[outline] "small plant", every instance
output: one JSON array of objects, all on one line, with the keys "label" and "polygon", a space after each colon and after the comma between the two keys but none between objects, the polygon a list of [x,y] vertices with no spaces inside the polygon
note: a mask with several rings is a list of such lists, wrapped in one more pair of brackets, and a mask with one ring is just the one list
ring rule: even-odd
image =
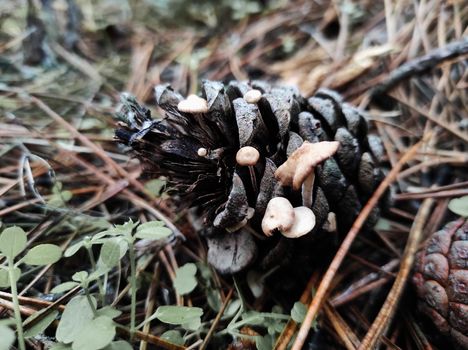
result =
[{"label": "small plant", "polygon": [[[210,322],[202,322],[203,309],[199,307],[164,305],[157,307],[153,314],[136,324],[136,312],[138,279],[135,243],[140,239],[156,241],[167,239],[172,232],[159,221],[153,221],[141,224],[130,220],[124,224],[108,227],[94,235],[85,237],[68,248],[64,253],[65,257],[74,256],[80,249],[85,248],[89,258],[91,269],[79,271],[73,274],[71,280],[55,286],[50,292],[54,294],[64,293],[75,289],[82,292],[69,300],[62,314],[55,333],[57,343],[52,346],[52,350],[128,350],[133,349],[129,341],[115,339],[118,327],[124,330],[133,337],[137,331],[150,322],[156,320],[175,327],[161,334],[161,338],[174,344],[183,345],[190,339],[208,333]],[[0,350],[9,349],[16,336],[10,327],[16,325],[19,350],[25,349],[25,338],[33,337],[44,331],[58,316],[58,310],[38,311],[22,323],[19,306],[16,282],[21,276],[20,264],[24,263],[30,265],[45,265],[57,262],[62,255],[60,247],[50,244],[43,244],[35,246],[24,254],[27,239],[24,231],[18,227],[9,227],[0,234],[0,251],[6,262],[0,269],[0,287],[7,287],[11,289],[15,315],[14,319],[0,321]],[[248,310],[238,289],[239,299],[232,300],[224,312],[222,319],[227,325],[215,335],[247,339],[255,343],[259,350],[270,349],[290,318],[300,323],[305,313],[305,305],[296,302],[290,315],[283,313],[279,307],[273,307],[272,312],[260,312]],[[220,312],[222,302],[214,282],[214,277],[209,266],[203,263],[194,264],[189,262],[176,269],[173,287],[178,295],[187,296],[198,287],[206,293],[208,306],[215,312]],[[105,292],[109,289],[107,283],[109,273],[120,264],[123,257],[128,257],[130,268],[128,280],[130,299],[130,321],[128,326],[117,323],[114,319],[122,314],[116,307],[106,304]],[[253,327],[263,334],[244,334],[243,327]],[[95,256],[95,245],[100,246],[99,256]],[[97,292],[92,290],[97,286]]]},{"label": "small plant", "polygon": [[[129,331],[132,336],[138,328],[155,319],[168,324],[179,325],[186,329],[196,330],[201,324],[202,309],[194,307],[172,306],[160,306],[152,315],[137,326],[136,321],[136,301],[137,279],[135,243],[137,239],[156,240],[163,240],[171,235],[171,230],[165,227],[161,221],[153,221],[141,224],[130,220],[124,224],[114,226],[91,237],[87,237],[81,241],[69,247],[65,252],[64,256],[69,257],[73,255],[81,248],[85,248],[91,261],[92,272],[80,271],[74,274],[71,281],[60,284],[53,289],[52,293],[62,293],[79,286],[84,290],[84,296],[77,296],[70,300],[65,309],[56,332],[56,339],[60,342],[53,349],[65,349],[82,350],[116,348],[125,350],[131,348],[129,343],[121,341],[113,341],[117,327],[122,327],[112,320],[122,313],[109,305],[98,308],[98,301],[90,292],[90,284],[97,282],[102,297],[105,289],[101,279],[104,275],[104,280],[111,269],[119,265],[121,259],[128,253],[130,264],[130,274],[129,279],[131,300],[130,311],[130,324]],[[188,293],[196,287],[196,281],[194,277],[196,270],[195,264],[188,264],[179,269],[177,273],[179,277],[176,288],[180,288],[181,294]],[[92,248],[95,245],[101,245],[99,259],[95,259]],[[185,282],[184,278],[189,275],[193,276]]]},{"label": "small plant", "polygon": [[[18,339],[18,345],[21,350],[26,350],[21,314],[19,306],[17,286],[17,282],[21,276],[21,270],[19,266],[24,263],[28,265],[37,266],[46,265],[54,263],[60,259],[62,253],[60,247],[52,244],[40,244],[30,249],[23,257],[18,259],[18,256],[27,248],[27,238],[26,234],[22,228],[15,226],[4,229],[0,236],[0,249],[1,257],[6,259],[6,265],[0,265],[0,288],[5,287],[9,287],[11,291],[14,311],[14,317]],[[11,339],[11,335],[4,324],[0,326],[0,333],[7,337],[7,339]]]}]

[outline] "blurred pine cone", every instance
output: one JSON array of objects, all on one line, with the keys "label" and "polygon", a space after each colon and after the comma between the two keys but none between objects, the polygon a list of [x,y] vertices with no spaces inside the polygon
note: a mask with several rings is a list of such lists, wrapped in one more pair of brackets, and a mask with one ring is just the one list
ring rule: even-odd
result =
[{"label": "blurred pine cone", "polygon": [[448,224],[441,230],[434,233],[430,238],[424,248],[417,257],[413,279],[418,295],[418,308],[425,314],[441,332],[451,338],[455,346],[462,349],[468,349],[468,220],[462,219]]},{"label": "blurred pine cone", "polygon": [[[201,97],[192,95],[185,99],[166,84],[155,87],[156,103],[166,112],[164,119],[152,119],[149,110],[127,94],[122,94],[122,107],[118,115],[122,122],[116,132],[116,139],[131,148],[132,153],[140,160],[145,171],[151,177],[166,176],[169,188],[182,205],[195,208],[196,216],[203,219],[203,232],[208,242],[208,261],[223,273],[235,273],[242,270],[258,257],[260,261],[257,266],[265,269],[297,259],[299,250],[309,257],[312,239],[327,231],[346,232],[383,177],[379,165],[384,153],[380,138],[368,134],[367,122],[357,109],[346,103],[336,92],[322,89],[309,99],[303,98],[296,89],[284,86],[273,86],[263,81],[241,82],[234,81],[226,85],[219,82],[204,80],[201,87]],[[388,194],[367,220],[367,228],[372,228],[379,216],[379,211],[388,205]],[[279,216],[291,213],[294,219],[294,225],[276,222]],[[274,209],[275,205],[285,204],[285,209]],[[285,197],[272,204],[271,198]],[[271,215],[272,222],[263,220]],[[264,215],[270,202],[269,214]],[[294,240],[288,237],[303,236]]]}]

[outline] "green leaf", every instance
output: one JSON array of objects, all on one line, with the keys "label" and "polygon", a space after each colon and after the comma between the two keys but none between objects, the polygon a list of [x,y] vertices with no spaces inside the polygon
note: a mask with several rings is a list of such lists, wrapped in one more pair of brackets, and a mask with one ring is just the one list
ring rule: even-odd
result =
[{"label": "green leaf", "polygon": [[63,293],[68,291],[80,284],[78,282],[70,281],[69,282],[65,282],[54,287],[51,291],[51,293],[56,294]]},{"label": "green leaf", "polygon": [[185,342],[184,339],[179,331],[174,330],[170,330],[165,332],[161,335],[161,338],[173,344],[179,345],[183,346]]},{"label": "green leaf", "polygon": [[12,318],[7,318],[3,319],[0,319],[0,327],[9,326],[14,326],[16,325],[16,321]]},{"label": "green leaf", "polygon": [[97,269],[90,274],[89,275],[86,280],[88,283],[97,279],[110,271],[110,268],[106,265],[101,262],[102,261],[98,261],[96,268]]},{"label": "green leaf", "polygon": [[[8,270],[2,269],[0,269],[0,288],[5,288],[10,287],[10,283]],[[21,276],[21,270],[18,268],[14,268],[14,273],[15,281],[13,282],[17,282]]]},{"label": "green leaf", "polygon": [[[46,328],[54,321],[58,314],[58,311],[54,310],[47,315],[42,319],[33,325],[25,331],[24,336],[25,338],[29,338],[34,337],[41,333],[43,333]],[[25,323],[29,321],[34,319],[39,316],[44,312],[40,311],[35,313],[29,317],[25,320]]]},{"label": "green leaf", "polygon": [[67,249],[66,249],[64,253],[64,257],[70,257],[74,255],[78,250],[84,246],[84,241],[81,241],[74,244]]},{"label": "green leaf", "polygon": [[22,252],[26,247],[27,239],[26,234],[22,228],[16,226],[10,227],[5,229],[0,235],[0,251],[7,257],[12,259]]},{"label": "green leaf", "polygon": [[201,321],[201,317],[203,314],[203,310],[197,307],[193,307],[177,306],[170,305],[166,306],[161,306],[157,308],[156,312],[145,321],[146,323],[156,318],[162,322],[169,324],[177,325],[181,325],[188,324],[195,321]]},{"label": "green leaf", "polygon": [[[80,334],[80,333],[85,326],[90,323],[93,318],[93,312],[91,307],[87,300],[86,296],[77,296],[70,300],[70,301],[66,306],[56,332],[56,339],[66,344],[73,342]],[[96,300],[91,297],[94,305],[96,305]]]},{"label": "green leaf", "polygon": [[52,264],[56,262],[60,259],[62,253],[61,249],[57,245],[49,244],[41,244],[34,247],[28,251],[23,260],[25,264],[32,265],[36,265],[38,266],[43,265],[47,265]]},{"label": "green leaf", "polygon": [[72,276],[72,280],[77,282],[81,283],[85,282],[88,278],[89,275],[87,271],[81,271],[74,273]]},{"label": "green leaf", "polygon": [[121,257],[120,254],[121,251],[120,246],[117,242],[118,241],[111,239],[109,239],[105,241],[105,242],[102,246],[100,254],[100,258],[105,265],[110,268],[111,268],[118,265]]},{"label": "green leaf", "polygon": [[458,198],[451,199],[448,205],[448,208],[454,213],[463,217],[468,217],[468,195]]},{"label": "green leaf", "polygon": [[147,191],[153,196],[155,197],[155,198],[160,196],[162,191],[163,190],[166,183],[166,181],[160,178],[158,179],[154,179],[147,182],[144,186]]},{"label": "green leaf", "polygon": [[300,324],[301,323],[303,322],[307,312],[307,308],[306,305],[298,301],[294,304],[292,309],[291,312],[291,317],[295,322]]},{"label": "green leaf", "polygon": [[86,324],[80,331],[77,336],[73,342],[72,347],[73,350],[96,350],[101,349],[106,346],[110,344],[116,333],[116,326],[114,322],[109,317],[105,316],[99,316]]},{"label": "green leaf", "polygon": [[212,309],[213,311],[217,312],[221,309],[222,302],[219,291],[215,289],[210,288],[206,290],[206,297],[208,304]]},{"label": "green leaf", "polygon": [[121,225],[115,225],[111,230],[114,234],[115,235],[120,235],[131,234],[134,229],[139,225],[139,222],[138,221],[134,223],[131,219],[125,223]]},{"label": "green leaf", "polygon": [[178,268],[175,272],[174,287],[179,295],[183,295],[187,294],[191,292],[195,289],[197,285],[197,281],[195,277],[197,270],[196,265],[192,263],[188,263]]},{"label": "green leaf", "polygon": [[225,316],[228,317],[232,317],[237,313],[241,306],[241,301],[238,299],[234,299],[236,300],[232,300],[228,305],[224,313]]},{"label": "green leaf", "polygon": [[116,341],[112,342],[103,349],[104,350],[133,350],[133,348],[128,342],[120,340],[121,341]]},{"label": "green leaf", "polygon": [[121,311],[111,307],[112,306],[105,306],[97,311],[97,316],[105,316],[111,319],[112,319],[121,315],[122,312]]},{"label": "green leaf", "polygon": [[272,337],[268,334],[264,336],[258,336],[255,338],[256,346],[258,350],[269,350],[273,349],[273,344]]},{"label": "green leaf", "polygon": [[265,318],[261,313],[254,311],[248,311],[250,312],[246,312],[242,315],[242,319],[246,321],[248,325],[263,325],[265,322]]},{"label": "green leaf", "polygon": [[189,321],[185,323],[184,323],[180,326],[186,330],[192,331],[196,331],[200,328],[201,324],[201,319],[199,318],[194,318]]},{"label": "green leaf", "polygon": [[92,239],[93,243],[96,243],[95,240],[99,239],[106,236],[128,236],[132,233],[136,226],[138,226],[139,222],[134,223],[131,219],[129,221],[121,225],[116,225],[106,230],[101,232],[94,235]]},{"label": "green leaf", "polygon": [[140,225],[137,229],[135,236],[137,238],[143,239],[158,240],[166,238],[170,236],[173,232],[168,228],[162,226],[160,221],[152,221]]},{"label": "green leaf", "polygon": [[15,340],[15,333],[13,330],[6,326],[0,326],[0,350],[9,350],[13,344]]}]

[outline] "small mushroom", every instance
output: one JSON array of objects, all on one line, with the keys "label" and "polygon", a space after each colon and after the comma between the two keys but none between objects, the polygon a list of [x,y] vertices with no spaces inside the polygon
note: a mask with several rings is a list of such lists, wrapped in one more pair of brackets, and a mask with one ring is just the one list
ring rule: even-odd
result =
[{"label": "small mushroom", "polygon": [[197,155],[200,157],[206,157],[208,153],[207,149],[202,147],[203,148],[199,148],[197,151]]},{"label": "small mushroom", "polygon": [[236,155],[236,162],[241,166],[253,166],[258,162],[260,155],[258,151],[258,150],[253,147],[249,146],[245,146],[245,147],[240,148]]},{"label": "small mushroom", "polygon": [[293,226],[295,219],[295,214],[294,209],[291,203],[286,198],[282,197],[275,197],[269,201],[261,224],[263,233],[267,236],[271,236],[276,229],[282,232],[289,230]]},{"label": "small mushroom", "polygon": [[276,197],[269,201],[262,223],[262,230],[266,236],[271,236],[275,230],[280,231],[282,235],[288,238],[298,238],[310,232],[315,227],[316,221],[315,215],[311,209],[303,206],[295,208],[294,209],[288,199],[282,197]]},{"label": "small mushroom", "polygon": [[186,99],[179,102],[177,106],[177,107],[180,112],[191,113],[207,113],[209,109],[208,104],[206,100],[196,95],[189,95]]},{"label": "small mushroom", "polygon": [[240,148],[236,155],[236,162],[241,166],[248,166],[252,184],[256,193],[257,191],[257,184],[255,172],[254,167],[257,163],[260,157],[259,151],[253,147],[249,146],[245,146]]},{"label": "small mushroom", "polygon": [[314,172],[315,167],[322,162],[335,154],[339,146],[339,142],[335,141],[324,141],[316,143],[312,143],[305,141],[297,150],[293,152],[289,158],[275,171],[275,177],[280,181],[283,186],[292,186],[295,191],[302,187],[302,191],[303,205],[310,208],[312,204],[312,194],[315,175]]},{"label": "small mushroom", "polygon": [[285,231],[280,231],[282,235],[288,238],[297,238],[307,234],[315,227],[316,221],[315,215],[311,209],[304,206],[294,208],[295,219],[292,227]]},{"label": "small mushroom", "polygon": [[248,91],[243,95],[244,100],[248,103],[254,104],[258,102],[262,96],[262,92],[260,90],[254,89],[252,89]]}]

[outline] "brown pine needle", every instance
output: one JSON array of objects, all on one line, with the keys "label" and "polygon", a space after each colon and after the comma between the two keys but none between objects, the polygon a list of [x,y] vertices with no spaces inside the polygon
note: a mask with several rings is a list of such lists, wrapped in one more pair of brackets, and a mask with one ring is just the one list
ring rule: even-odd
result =
[{"label": "brown pine needle", "polygon": [[304,344],[313,321],[317,314],[324,299],[328,292],[333,279],[337,271],[344,259],[353,242],[371,211],[377,205],[378,201],[388,187],[396,180],[397,176],[404,164],[414,157],[425,140],[422,140],[410,148],[401,158],[389,173],[379,186],[360,213],[341,245],[323,278],[318,288],[315,296],[310,304],[305,318],[299,330],[296,340],[293,345],[292,350],[300,350]]}]

